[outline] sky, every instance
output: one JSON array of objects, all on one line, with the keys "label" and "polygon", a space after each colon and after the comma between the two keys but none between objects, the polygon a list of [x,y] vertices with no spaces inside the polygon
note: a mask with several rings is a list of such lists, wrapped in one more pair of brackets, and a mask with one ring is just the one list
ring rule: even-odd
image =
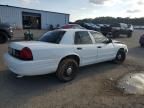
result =
[{"label": "sky", "polygon": [[138,17],[144,17],[144,8],[143,10],[144,4],[144,0],[0,0],[0,4],[21,7],[29,8],[34,9],[51,11],[56,12],[66,13],[70,14],[70,21],[75,21],[81,19],[88,18],[92,18],[104,16],[121,17],[129,17],[133,18]]}]

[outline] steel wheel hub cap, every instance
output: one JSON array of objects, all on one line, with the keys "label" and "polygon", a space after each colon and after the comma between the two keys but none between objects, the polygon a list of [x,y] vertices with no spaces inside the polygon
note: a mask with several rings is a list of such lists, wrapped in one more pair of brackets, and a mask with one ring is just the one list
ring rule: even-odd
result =
[{"label": "steel wheel hub cap", "polygon": [[67,72],[67,75],[71,75],[72,73],[72,69],[73,68],[69,67],[66,72]]}]

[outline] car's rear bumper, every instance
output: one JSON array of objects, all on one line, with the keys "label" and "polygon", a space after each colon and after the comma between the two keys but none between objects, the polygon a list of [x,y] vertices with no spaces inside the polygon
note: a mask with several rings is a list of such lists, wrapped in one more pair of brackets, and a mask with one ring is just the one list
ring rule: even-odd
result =
[{"label": "car's rear bumper", "polygon": [[27,76],[40,75],[48,74],[56,71],[57,67],[56,63],[54,63],[54,60],[47,60],[31,61],[25,61],[19,60],[13,57],[7,53],[7,54],[4,55],[4,57],[5,63],[12,72],[19,75],[23,76]]}]

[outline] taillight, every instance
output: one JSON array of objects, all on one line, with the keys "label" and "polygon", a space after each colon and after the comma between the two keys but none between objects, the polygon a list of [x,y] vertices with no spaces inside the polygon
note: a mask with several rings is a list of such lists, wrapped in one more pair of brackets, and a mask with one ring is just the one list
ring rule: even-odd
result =
[{"label": "taillight", "polygon": [[33,56],[31,50],[27,47],[24,48],[20,51],[19,58],[23,60],[33,60]]}]

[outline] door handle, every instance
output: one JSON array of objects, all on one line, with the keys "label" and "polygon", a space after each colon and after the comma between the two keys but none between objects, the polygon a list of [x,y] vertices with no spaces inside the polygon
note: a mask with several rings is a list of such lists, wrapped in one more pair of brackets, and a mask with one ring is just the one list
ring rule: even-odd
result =
[{"label": "door handle", "polygon": [[82,48],[80,47],[78,47],[77,50],[82,50]]},{"label": "door handle", "polygon": [[99,48],[103,48],[100,46],[96,47]]}]

